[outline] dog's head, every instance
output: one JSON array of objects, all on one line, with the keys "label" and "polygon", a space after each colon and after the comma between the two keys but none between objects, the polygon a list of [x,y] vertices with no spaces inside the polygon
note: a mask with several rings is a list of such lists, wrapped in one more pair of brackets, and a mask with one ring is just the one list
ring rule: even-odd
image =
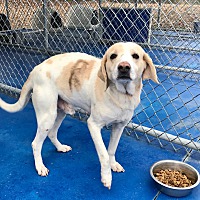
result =
[{"label": "dog's head", "polygon": [[101,67],[99,71],[98,76],[106,83],[106,87],[108,87],[109,83],[109,81],[119,86],[120,85],[126,85],[130,83],[133,83],[142,79],[144,80],[149,79],[150,79],[156,83],[159,83],[158,80],[155,67],[151,59],[147,53],[143,50],[141,46],[140,46],[135,43],[129,42],[125,42],[127,43],[117,43],[113,45],[108,49],[104,55],[101,63]]}]

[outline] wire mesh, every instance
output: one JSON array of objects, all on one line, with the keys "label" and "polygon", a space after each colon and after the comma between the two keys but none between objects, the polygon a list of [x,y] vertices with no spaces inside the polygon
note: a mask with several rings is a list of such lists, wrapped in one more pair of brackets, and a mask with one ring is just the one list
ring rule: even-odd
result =
[{"label": "wire mesh", "polygon": [[[149,81],[145,81],[143,91],[141,97],[141,103],[137,109],[131,123],[126,130],[128,134],[134,135],[137,139],[144,139],[153,144],[157,143],[162,147],[169,147],[176,151],[183,150],[189,152],[193,149],[200,150],[199,144],[200,134],[200,113],[199,109],[200,101],[200,0],[138,0],[132,1],[128,0],[124,1],[118,0],[113,1],[93,0],[88,1],[84,0],[72,0],[68,1],[60,0],[35,0],[31,1],[21,0],[6,0],[0,2],[0,41],[1,45],[0,50],[0,85],[1,91],[16,95],[19,91],[33,67],[50,56],[56,54],[69,51],[78,51],[88,53],[96,56],[101,57],[110,44],[119,41],[133,41],[139,43],[149,54],[157,67],[158,76],[161,84],[157,85]],[[80,112],[75,115],[80,119],[84,120],[86,115]]]}]

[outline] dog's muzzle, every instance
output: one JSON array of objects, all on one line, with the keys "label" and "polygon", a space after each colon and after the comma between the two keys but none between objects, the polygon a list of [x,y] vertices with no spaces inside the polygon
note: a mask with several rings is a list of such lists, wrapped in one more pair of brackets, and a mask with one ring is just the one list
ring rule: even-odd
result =
[{"label": "dog's muzzle", "polygon": [[129,63],[127,62],[121,62],[120,64],[119,62],[118,69],[118,75],[117,79],[124,80],[129,80],[131,79],[130,76],[131,67]]}]

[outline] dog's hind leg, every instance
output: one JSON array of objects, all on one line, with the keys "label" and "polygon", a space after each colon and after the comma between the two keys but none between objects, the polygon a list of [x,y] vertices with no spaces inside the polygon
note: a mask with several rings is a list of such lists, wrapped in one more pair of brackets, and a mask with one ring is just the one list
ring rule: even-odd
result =
[{"label": "dog's hind leg", "polygon": [[49,131],[39,128],[38,127],[36,135],[32,143],[33,154],[34,156],[35,163],[35,167],[39,175],[43,176],[47,176],[49,172],[49,171],[45,166],[43,163],[41,152],[43,143],[47,136],[48,132]]},{"label": "dog's hind leg", "polygon": [[58,109],[57,113],[57,117],[53,127],[48,134],[48,136],[53,144],[54,144],[57,149],[57,151],[62,152],[67,152],[73,149],[70,146],[61,144],[58,140],[57,137],[57,133],[60,126],[66,115],[64,111],[59,109]]},{"label": "dog's hind leg", "polygon": [[36,135],[32,143],[33,153],[35,162],[35,166],[37,171],[39,175],[43,176],[47,176],[49,171],[45,166],[43,163],[41,152],[43,143],[47,136],[50,131],[54,125],[57,115],[57,99],[58,99],[57,95],[54,90],[47,90],[50,88],[43,88],[42,92],[40,88],[33,90],[33,93],[32,98],[37,120],[37,122],[38,126]]}]

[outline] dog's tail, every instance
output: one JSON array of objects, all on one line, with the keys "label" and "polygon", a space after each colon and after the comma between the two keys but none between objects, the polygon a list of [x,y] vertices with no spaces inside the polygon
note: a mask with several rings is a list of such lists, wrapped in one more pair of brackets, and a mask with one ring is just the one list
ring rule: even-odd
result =
[{"label": "dog's tail", "polygon": [[0,98],[0,108],[1,108],[6,111],[9,112],[14,113],[12,112],[17,112],[23,109],[27,104],[30,98],[33,86],[32,87],[32,82],[30,78],[31,77],[29,77],[23,86],[21,92],[19,100],[15,103],[14,104],[10,104],[5,102]]}]

